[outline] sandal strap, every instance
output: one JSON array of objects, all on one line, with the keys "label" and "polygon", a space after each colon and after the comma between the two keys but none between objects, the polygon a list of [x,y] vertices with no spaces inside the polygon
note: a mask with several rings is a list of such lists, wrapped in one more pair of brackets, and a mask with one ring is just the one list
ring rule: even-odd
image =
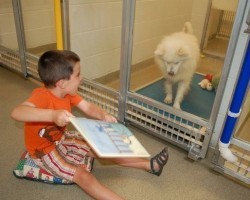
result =
[{"label": "sandal strap", "polygon": [[[168,160],[168,150],[166,146],[160,153],[151,158],[150,163],[151,170],[149,172],[156,175],[160,176],[161,172],[162,174],[163,167],[164,167]],[[155,160],[157,164],[159,169],[157,170],[155,170],[154,166],[155,164]]]}]

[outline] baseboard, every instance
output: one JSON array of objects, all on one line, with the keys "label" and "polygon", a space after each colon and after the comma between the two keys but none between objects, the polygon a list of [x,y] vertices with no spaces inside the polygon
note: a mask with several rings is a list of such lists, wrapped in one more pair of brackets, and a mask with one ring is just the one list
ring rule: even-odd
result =
[{"label": "baseboard", "polygon": [[[119,79],[120,75],[120,70],[119,70],[112,72],[101,77],[94,79],[94,81],[95,81],[102,84],[107,84],[114,81]],[[154,64],[154,60],[155,59],[152,58],[148,59],[144,61],[137,63],[133,65],[132,66],[131,73],[132,71],[132,73],[145,68],[153,64]]]}]

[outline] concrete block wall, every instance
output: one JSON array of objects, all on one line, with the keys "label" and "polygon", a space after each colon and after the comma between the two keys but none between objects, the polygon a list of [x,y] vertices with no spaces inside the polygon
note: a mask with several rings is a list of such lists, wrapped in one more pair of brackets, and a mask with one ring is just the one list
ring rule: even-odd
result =
[{"label": "concrete block wall", "polygon": [[[33,48],[53,43],[56,43],[55,27],[54,16],[54,5],[52,0],[23,0],[21,1],[25,35],[26,44],[27,48]],[[18,46],[14,18],[12,4],[11,0],[5,1],[7,0],[0,0],[0,44],[9,48],[18,50]]]},{"label": "concrete block wall", "polygon": [[50,0],[23,0],[21,1],[22,5],[22,10],[24,26],[26,44],[27,48],[33,48],[53,43],[56,43],[55,25],[54,10],[54,1]]},{"label": "concrete block wall", "polygon": [[12,1],[10,1],[0,0],[0,45],[16,50],[18,50],[18,45],[16,33],[14,18],[12,6]]},{"label": "concrete block wall", "polygon": [[[122,0],[71,0],[69,5],[70,25],[70,35],[71,49],[79,54],[82,60],[82,70],[85,77],[91,79],[95,79],[119,70],[120,66],[120,54],[122,11]],[[209,0],[136,0],[136,6],[133,44],[132,65],[133,65],[149,59],[153,57],[153,53],[157,45],[166,34],[181,30],[185,21],[192,21],[195,33],[200,42],[201,40],[206,13]]]}]

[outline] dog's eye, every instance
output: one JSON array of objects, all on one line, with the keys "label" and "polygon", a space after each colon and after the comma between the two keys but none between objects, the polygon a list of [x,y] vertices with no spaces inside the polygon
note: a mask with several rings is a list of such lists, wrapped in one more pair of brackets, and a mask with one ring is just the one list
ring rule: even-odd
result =
[{"label": "dog's eye", "polygon": [[179,62],[175,62],[175,64],[179,64],[181,62],[177,61]]}]

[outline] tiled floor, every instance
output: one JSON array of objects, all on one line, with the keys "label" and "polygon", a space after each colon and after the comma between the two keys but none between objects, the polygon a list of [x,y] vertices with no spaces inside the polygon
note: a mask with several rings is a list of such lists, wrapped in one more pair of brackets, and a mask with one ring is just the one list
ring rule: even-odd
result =
[{"label": "tiled floor", "polygon": [[214,38],[210,40],[209,40],[205,49],[203,49],[203,52],[210,55],[218,57],[224,59],[226,54],[227,49],[229,41],[228,39],[220,38]]}]

